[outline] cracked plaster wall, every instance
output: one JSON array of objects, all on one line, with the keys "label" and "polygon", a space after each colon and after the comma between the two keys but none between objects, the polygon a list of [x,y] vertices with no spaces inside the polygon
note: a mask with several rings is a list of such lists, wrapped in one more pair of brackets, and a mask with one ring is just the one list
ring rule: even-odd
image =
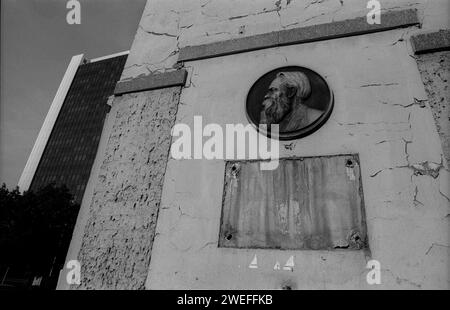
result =
[{"label": "cracked plaster wall", "polygon": [[[325,77],[333,90],[335,97],[335,108],[328,122],[318,131],[303,139],[280,143],[280,157],[307,156],[356,153],[360,155],[366,213],[369,236],[370,253],[345,251],[288,251],[217,248],[225,163],[220,160],[169,160],[166,173],[160,212],[146,287],[150,289],[280,289],[287,283],[293,288],[306,289],[421,289],[434,288],[445,289],[449,287],[449,172],[428,99],[408,37],[420,29],[412,27],[373,34],[269,49],[184,63],[190,71],[187,84],[182,92],[176,121],[193,127],[193,115],[202,115],[204,124],[217,123],[223,127],[228,123],[249,124],[245,116],[244,104],[248,89],[264,73],[281,66],[298,65],[309,67]],[[366,281],[368,259],[376,259],[381,262],[382,286],[369,286]],[[397,6],[422,8],[422,18],[437,8],[426,2],[396,1]],[[285,262],[292,255],[296,258],[294,272],[273,271],[275,261]],[[217,40],[199,31],[194,41],[203,43]],[[322,6],[326,1],[318,1],[309,6],[331,11],[331,6]],[[439,27],[439,17],[423,23],[429,27]],[[247,268],[256,253],[259,269]],[[229,19],[231,10],[240,10],[231,5],[222,15]],[[201,18],[197,27],[211,27],[220,23],[201,23]],[[321,23],[335,16],[331,13],[324,14]],[[355,17],[351,9],[342,15]],[[307,18],[297,11],[298,19]],[[190,181],[195,175],[196,183]]]},{"label": "cracked plaster wall", "polygon": [[[368,1],[353,0],[201,0],[152,0],[147,2],[122,76],[122,80],[148,74],[154,72],[164,72],[168,70],[175,70],[179,47],[203,44],[293,28],[349,19],[366,15],[369,10],[366,7]],[[449,28],[448,13],[450,9],[450,3],[446,0],[381,0],[382,11],[416,8],[419,12],[424,29],[432,29]]]}]

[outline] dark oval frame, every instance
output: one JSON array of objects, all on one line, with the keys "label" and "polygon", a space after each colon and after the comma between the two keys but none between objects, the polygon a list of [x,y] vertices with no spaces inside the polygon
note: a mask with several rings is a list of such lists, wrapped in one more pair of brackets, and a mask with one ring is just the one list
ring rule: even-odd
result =
[{"label": "dark oval frame", "polygon": [[[276,138],[283,141],[298,139],[310,135],[319,129],[329,118],[332,112],[334,105],[334,99],[333,92],[324,78],[316,72],[307,68],[299,66],[287,66],[272,70],[260,77],[252,86],[247,94],[246,103],[246,116],[249,122],[255,127],[257,131],[271,138]],[[260,114],[262,108],[261,104],[268,87],[275,77],[277,73],[283,71],[300,71],[307,75],[310,81],[311,87],[311,96],[305,100],[305,105],[323,110],[322,115],[313,122],[306,126],[295,131],[283,132],[276,134],[270,132],[270,129],[266,131],[259,128]],[[316,105],[319,100],[319,107]]]}]

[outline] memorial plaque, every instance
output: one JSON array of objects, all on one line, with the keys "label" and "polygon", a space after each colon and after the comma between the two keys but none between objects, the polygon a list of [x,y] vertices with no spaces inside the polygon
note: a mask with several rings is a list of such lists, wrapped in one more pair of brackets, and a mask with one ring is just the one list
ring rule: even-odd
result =
[{"label": "memorial plaque", "polygon": [[230,161],[226,164],[221,223],[219,241],[219,247],[318,250],[343,249],[359,250],[367,247],[367,238],[359,160],[358,155],[343,155],[281,159],[278,168],[271,171],[259,169],[261,161]]},{"label": "memorial plaque", "polygon": [[[333,107],[333,96],[332,92],[324,78],[312,70],[303,67],[293,66],[279,68],[269,72],[257,80],[248,93],[246,105],[247,119],[255,126],[257,130],[268,136],[274,137],[283,140],[289,140],[301,138],[312,133],[321,127],[327,120],[331,114]],[[270,125],[275,124],[279,124],[279,131],[276,135],[271,134],[269,130],[265,130],[258,125],[265,124],[270,129]]]}]

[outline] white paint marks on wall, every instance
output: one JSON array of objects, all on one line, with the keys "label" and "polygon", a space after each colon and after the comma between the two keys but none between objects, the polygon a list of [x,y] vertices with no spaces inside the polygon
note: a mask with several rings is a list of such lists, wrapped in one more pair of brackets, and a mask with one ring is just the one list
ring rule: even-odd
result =
[{"label": "white paint marks on wall", "polygon": [[294,261],[294,256],[290,256],[283,268],[283,270],[290,271],[292,271],[293,272],[295,264]]},{"label": "white paint marks on wall", "polygon": [[257,269],[258,267],[257,262],[257,258],[256,253],[255,255],[249,266],[250,269]]},{"label": "white paint marks on wall", "polygon": [[355,179],[355,175],[353,169],[349,167],[346,167],[346,171],[347,175],[348,176],[350,180],[354,181]]},{"label": "white paint marks on wall", "polygon": [[273,269],[276,270],[281,270],[281,266],[279,262],[280,261],[276,261],[276,264],[275,264]]}]

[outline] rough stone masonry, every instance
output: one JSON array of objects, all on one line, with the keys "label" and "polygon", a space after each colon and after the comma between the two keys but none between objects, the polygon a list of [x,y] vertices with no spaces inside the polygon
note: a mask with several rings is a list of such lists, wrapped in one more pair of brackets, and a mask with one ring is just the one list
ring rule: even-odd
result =
[{"label": "rough stone masonry", "polygon": [[160,200],[171,138],[170,131],[174,123],[180,92],[179,86],[133,94],[124,95],[115,99],[113,112],[114,124],[109,138],[90,207],[89,220],[86,226],[81,251],[78,257],[82,263],[80,289],[100,288],[119,289],[143,289],[147,275]]},{"label": "rough stone masonry", "polygon": [[450,93],[449,89],[450,67],[450,52],[446,51],[438,52],[427,54],[417,56],[417,60],[422,77],[428,96],[430,106],[432,110],[437,129],[441,140],[445,156],[447,163],[450,163]]}]

